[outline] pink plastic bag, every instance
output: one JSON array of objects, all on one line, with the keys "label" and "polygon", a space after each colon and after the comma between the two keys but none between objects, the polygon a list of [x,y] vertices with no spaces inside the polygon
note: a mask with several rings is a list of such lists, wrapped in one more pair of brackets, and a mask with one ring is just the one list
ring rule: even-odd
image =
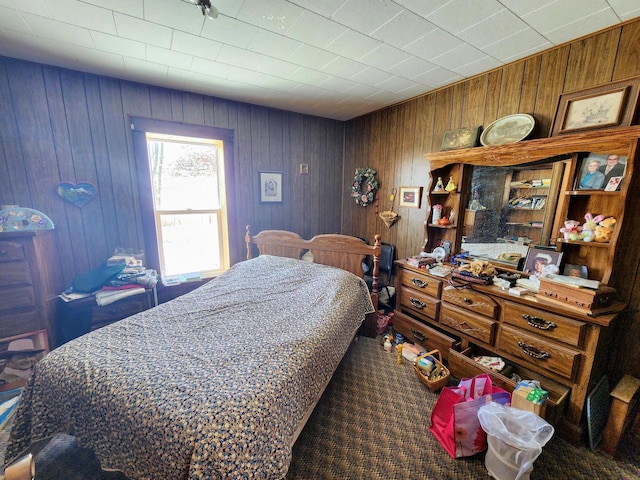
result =
[{"label": "pink plastic bag", "polygon": [[457,387],[447,387],[443,388],[432,412],[430,430],[449,454],[454,458],[474,455],[487,449],[486,434],[480,424],[478,417],[478,411],[481,406],[492,401],[505,405],[510,404],[511,394],[499,387],[493,386],[490,376],[486,374],[482,374],[469,379],[462,379]]}]

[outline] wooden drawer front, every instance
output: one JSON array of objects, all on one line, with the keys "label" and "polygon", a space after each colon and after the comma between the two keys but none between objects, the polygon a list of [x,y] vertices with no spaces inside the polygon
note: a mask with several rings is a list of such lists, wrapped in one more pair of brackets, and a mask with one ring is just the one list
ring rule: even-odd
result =
[{"label": "wooden drawer front", "polygon": [[440,301],[429,295],[415,290],[404,287],[400,288],[400,303],[402,307],[412,312],[425,317],[436,320],[438,316]]},{"label": "wooden drawer front", "polygon": [[140,295],[139,297],[122,300],[102,307],[98,306],[93,307],[92,312],[92,324],[105,324],[114,322],[150,308],[149,301],[147,295]]},{"label": "wooden drawer front", "polygon": [[580,352],[545,340],[545,339],[525,333],[521,330],[504,325],[501,326],[496,345],[498,349],[513,356],[520,358],[530,364],[546,370],[552,373],[573,381],[575,373],[577,369],[580,358]]},{"label": "wooden drawer front", "polygon": [[27,262],[21,261],[23,262],[14,262],[3,264],[0,274],[0,287],[19,285],[31,285],[32,283],[29,265]]},{"label": "wooden drawer front", "polygon": [[34,307],[36,303],[36,296],[33,287],[29,286],[28,287],[14,288],[0,290],[0,310],[20,308]]},{"label": "wooden drawer front", "polygon": [[30,310],[32,311],[7,314],[0,316],[0,338],[4,338],[24,333],[33,332],[45,328],[40,322],[37,310]]},{"label": "wooden drawer front", "polygon": [[439,298],[442,290],[442,281],[425,275],[420,275],[408,270],[401,270],[400,281],[403,287],[408,287],[435,297]]},{"label": "wooden drawer front", "polygon": [[16,261],[24,260],[26,259],[23,247],[20,243],[7,241],[2,241],[0,244],[0,263]]},{"label": "wooden drawer front", "polygon": [[582,322],[527,306],[507,301],[505,301],[505,305],[503,317],[503,321],[527,331],[563,342],[573,346],[580,347],[584,332],[586,328],[586,324]]},{"label": "wooden drawer front", "polygon": [[498,305],[492,298],[484,294],[467,288],[459,289],[452,286],[447,286],[443,289],[442,300],[491,318],[496,318],[498,311]]},{"label": "wooden drawer front", "polygon": [[488,344],[492,344],[496,322],[468,311],[443,303],[441,307],[440,323],[456,330],[468,336],[482,341]]},{"label": "wooden drawer front", "polygon": [[447,359],[449,349],[453,348],[458,342],[457,340],[397,311],[395,311],[393,327],[395,331],[403,335],[405,339],[421,346],[428,350],[438,349],[445,360]]}]

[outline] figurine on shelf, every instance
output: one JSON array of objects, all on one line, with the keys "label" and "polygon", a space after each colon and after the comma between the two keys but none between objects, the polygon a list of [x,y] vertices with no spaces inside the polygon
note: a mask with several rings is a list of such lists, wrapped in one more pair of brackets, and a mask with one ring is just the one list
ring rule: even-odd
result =
[{"label": "figurine on shelf", "polygon": [[457,187],[451,176],[445,188],[446,191],[449,192],[455,191],[457,188]]},{"label": "figurine on shelf", "polygon": [[435,192],[441,192],[445,191],[444,188],[443,182],[441,177],[438,177],[436,184],[433,190]]}]

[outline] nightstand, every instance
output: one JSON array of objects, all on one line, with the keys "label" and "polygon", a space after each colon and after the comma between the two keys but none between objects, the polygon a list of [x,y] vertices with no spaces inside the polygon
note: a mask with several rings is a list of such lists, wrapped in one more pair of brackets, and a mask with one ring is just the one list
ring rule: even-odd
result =
[{"label": "nightstand", "polygon": [[155,288],[147,288],[144,293],[127,297],[121,300],[102,306],[98,305],[93,295],[80,299],[66,302],[59,298],[59,307],[56,322],[57,338],[60,345],[91,331],[105,326],[150,308],[157,305],[157,296]]}]

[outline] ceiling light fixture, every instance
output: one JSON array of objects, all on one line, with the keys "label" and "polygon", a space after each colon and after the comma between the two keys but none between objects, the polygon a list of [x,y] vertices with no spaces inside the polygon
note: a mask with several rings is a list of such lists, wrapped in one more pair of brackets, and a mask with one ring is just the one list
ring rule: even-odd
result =
[{"label": "ceiling light fixture", "polygon": [[213,6],[211,4],[210,0],[181,0],[190,4],[195,5],[199,7],[204,17],[206,15],[209,19],[214,19],[218,17],[218,10]]}]

